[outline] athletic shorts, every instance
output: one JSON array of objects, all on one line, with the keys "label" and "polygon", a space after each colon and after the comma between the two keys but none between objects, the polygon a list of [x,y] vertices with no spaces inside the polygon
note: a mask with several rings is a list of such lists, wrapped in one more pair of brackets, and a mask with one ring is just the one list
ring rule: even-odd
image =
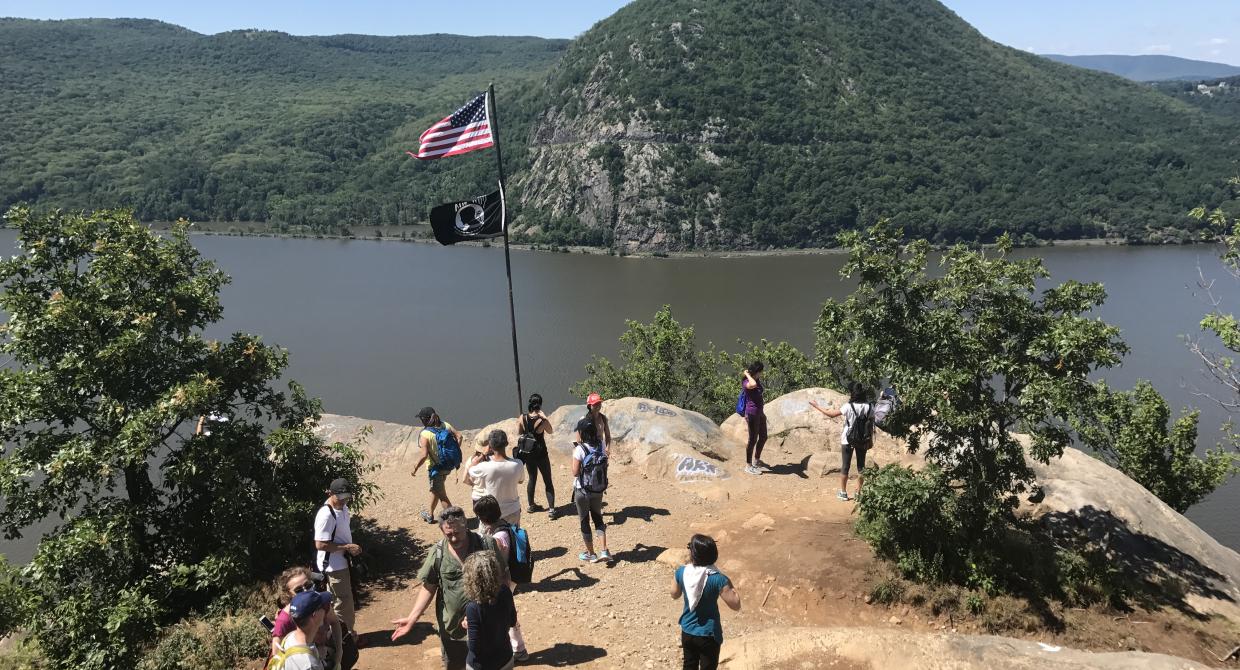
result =
[{"label": "athletic shorts", "polygon": [[441,498],[447,499],[446,487],[445,485],[446,479],[446,473],[438,473],[430,477],[430,491]]}]

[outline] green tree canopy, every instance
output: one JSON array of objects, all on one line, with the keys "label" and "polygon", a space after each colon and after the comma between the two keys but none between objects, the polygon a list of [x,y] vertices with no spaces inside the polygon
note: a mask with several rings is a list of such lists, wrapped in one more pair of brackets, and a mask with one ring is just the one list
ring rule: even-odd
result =
[{"label": "green tree canopy", "polygon": [[[19,624],[33,633],[42,649],[56,664],[84,668],[133,667],[137,651],[159,626],[213,599],[222,589],[272,573],[291,557],[309,552],[309,522],[330,478],[341,476],[361,482],[367,470],[358,451],[344,444],[324,445],[312,432],[319,405],[293,383],[285,393],[275,387],[288,363],[287,352],[240,332],[223,342],[206,339],[202,330],[222,317],[219,290],[229,279],[192,247],[181,227],[165,238],[151,233],[126,212],[36,215],[18,207],[6,219],[19,230],[20,254],[0,263],[0,307],[9,317],[0,328],[0,351],[12,360],[0,373],[0,441],[8,447],[0,461],[0,526],[8,538],[18,537],[35,523],[53,519],[54,529],[44,535],[33,559],[22,571],[29,616]],[[196,431],[200,417],[228,418],[208,423],[208,430]],[[363,483],[358,502],[364,504],[370,488]]]}]

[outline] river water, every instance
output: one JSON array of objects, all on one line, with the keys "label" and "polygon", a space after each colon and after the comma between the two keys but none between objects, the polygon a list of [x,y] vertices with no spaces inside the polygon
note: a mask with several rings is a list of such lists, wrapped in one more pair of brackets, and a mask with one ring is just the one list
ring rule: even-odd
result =
[{"label": "river water", "polygon": [[[410,424],[421,406],[433,405],[450,423],[474,428],[517,411],[502,248],[443,247],[412,243],[197,236],[193,243],[233,278],[223,292],[224,320],[211,334],[220,337],[239,329],[291,350],[290,375],[323,400],[326,411]],[[665,303],[681,323],[695,325],[698,338],[735,351],[737,340],[786,340],[806,350],[812,347],[812,324],[824,299],[846,297],[852,286],[838,277],[843,255],[752,256],[729,258],[639,259],[577,254],[513,252],[512,261],[524,391],[542,393],[549,407],[575,401],[567,392],[593,354],[614,358],[626,318],[647,321]],[[1217,278],[1224,308],[1240,312],[1240,283],[1230,280],[1212,247],[1060,247],[1019,251],[1042,256],[1054,280],[1103,281],[1111,297],[1097,315],[1121,327],[1132,350],[1123,366],[1103,374],[1114,386],[1127,388],[1138,379],[1149,379],[1175,407],[1190,405],[1202,409],[1201,448],[1215,444],[1225,414],[1195,391],[1217,391],[1183,342],[1209,307],[1197,286],[1199,265],[1206,276]],[[1229,547],[1240,548],[1240,481],[1235,481],[1189,511],[1188,516]],[[30,548],[25,540],[1,546],[13,561],[28,560]],[[15,231],[0,230],[0,253],[14,248]]]}]

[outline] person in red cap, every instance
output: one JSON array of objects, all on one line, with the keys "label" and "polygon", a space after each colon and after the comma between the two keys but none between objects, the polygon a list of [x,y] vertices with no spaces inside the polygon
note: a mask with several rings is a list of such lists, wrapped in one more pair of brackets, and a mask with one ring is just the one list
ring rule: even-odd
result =
[{"label": "person in red cap", "polygon": [[594,425],[599,437],[603,439],[603,447],[605,452],[609,456],[611,441],[608,419],[601,411],[603,400],[600,394],[596,392],[591,392],[586,399],[587,413],[578,423],[576,427],[576,443],[582,443],[582,427],[588,423]]}]

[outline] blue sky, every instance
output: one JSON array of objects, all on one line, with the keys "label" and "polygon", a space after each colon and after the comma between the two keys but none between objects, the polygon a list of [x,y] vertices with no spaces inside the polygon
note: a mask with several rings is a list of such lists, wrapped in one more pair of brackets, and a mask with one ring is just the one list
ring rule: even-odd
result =
[{"label": "blue sky", "polygon": [[[418,34],[436,32],[573,37],[625,4],[627,0],[473,0],[469,3],[417,0],[400,4],[374,0],[247,0],[216,0],[212,2],[170,2],[166,0],[0,0],[0,15],[39,18],[132,17],[162,19],[206,34],[241,28],[275,29],[294,34],[364,33],[369,34]],[[948,6],[990,38],[1012,46],[1041,53],[1116,53],[1127,54],[1160,53],[1240,65],[1240,0],[944,0]],[[468,6],[469,23],[462,22],[455,10]]]}]

